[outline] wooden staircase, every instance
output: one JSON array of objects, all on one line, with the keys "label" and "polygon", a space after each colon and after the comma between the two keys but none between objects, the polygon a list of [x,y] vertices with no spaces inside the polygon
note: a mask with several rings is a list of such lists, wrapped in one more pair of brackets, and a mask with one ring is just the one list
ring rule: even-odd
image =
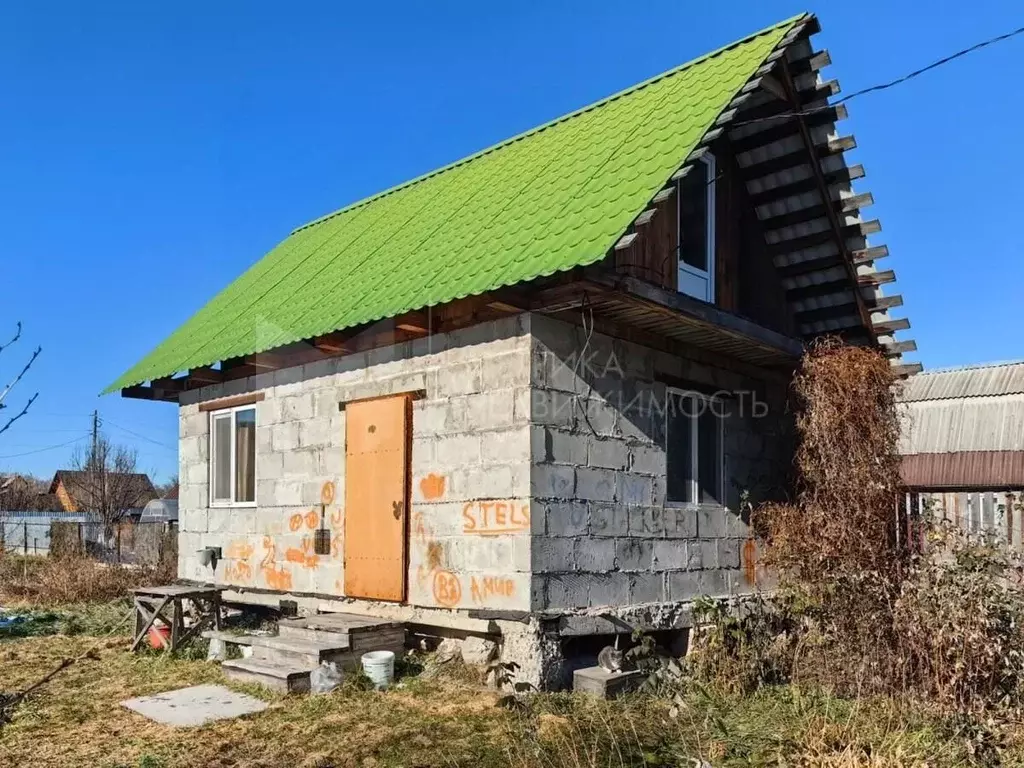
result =
[{"label": "wooden staircase", "polygon": [[400,622],[372,617],[338,613],[282,619],[278,622],[278,635],[238,634],[222,631],[208,631],[203,633],[204,638],[221,640],[228,644],[251,646],[253,655],[248,658],[224,660],[222,667],[229,678],[244,682],[256,682],[278,691],[293,693],[309,692],[310,672],[322,662],[335,662],[341,670],[351,671],[359,667],[363,653],[375,650],[391,650],[400,658],[404,650],[405,628]]}]

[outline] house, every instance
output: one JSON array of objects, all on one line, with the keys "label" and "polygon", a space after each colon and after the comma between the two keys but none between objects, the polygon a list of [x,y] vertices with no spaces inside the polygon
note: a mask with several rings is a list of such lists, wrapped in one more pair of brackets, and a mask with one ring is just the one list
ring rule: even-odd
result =
[{"label": "house", "polygon": [[747,526],[745,504],[785,494],[792,455],[786,400],[791,374],[807,341],[826,333],[885,350],[902,375],[921,367],[900,361],[913,344],[893,337],[910,323],[887,314],[902,301],[880,290],[894,275],[874,268],[887,249],[866,241],[880,226],[860,216],[872,197],[850,187],[865,171],[843,159],[854,140],[835,131],[846,108],[827,104],[839,87],[819,74],[830,58],[812,46],[816,17],[802,14],[538,128],[300,227],[108,388],[125,396],[177,403],[180,415],[179,578],[231,586],[225,599],[381,616],[464,632],[502,635],[502,655],[521,663],[521,679],[556,685],[563,656],[591,635],[687,627],[694,597],[749,594],[759,577],[756,545]]},{"label": "house", "polygon": [[907,380],[900,393],[902,479],[907,491],[907,509],[918,514],[928,510],[970,532],[989,532],[1019,547],[1021,543],[1022,492],[1024,488],[1024,361],[976,365],[918,373]]},{"label": "house", "polygon": [[126,510],[128,518],[137,519],[148,502],[159,497],[148,475],[143,473],[125,473],[107,472],[97,476],[88,471],[56,470],[47,492],[57,499],[62,510],[69,513],[92,512],[100,502],[101,484],[105,483],[108,505],[121,506]]}]

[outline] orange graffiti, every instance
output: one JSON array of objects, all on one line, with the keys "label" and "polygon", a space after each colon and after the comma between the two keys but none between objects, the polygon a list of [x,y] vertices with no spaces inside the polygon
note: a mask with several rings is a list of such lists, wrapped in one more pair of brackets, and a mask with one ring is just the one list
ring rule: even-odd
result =
[{"label": "orange graffiti", "polygon": [[757,549],[755,540],[752,538],[745,540],[742,550],[742,560],[744,571],[744,578],[748,585],[756,585],[757,577]]},{"label": "orange graffiti", "polygon": [[340,533],[333,536],[331,540],[331,557],[336,559],[341,557],[343,550],[343,534]]},{"label": "orange graffiti", "polygon": [[343,519],[343,511],[340,509],[335,509],[330,514],[330,520],[334,526],[341,526]]},{"label": "orange graffiti", "polygon": [[276,566],[276,547],[273,541],[269,536],[264,536],[263,543],[265,553],[260,565],[260,569],[269,588],[280,591],[288,591],[292,585],[292,574],[282,566]]},{"label": "orange graffiti", "polygon": [[412,526],[415,539],[422,543],[426,544],[427,537],[426,528],[423,521],[423,517],[422,513],[417,511],[413,513]]},{"label": "orange graffiti", "polygon": [[317,568],[319,563],[319,557],[313,550],[312,543],[308,536],[302,539],[301,544],[301,548],[289,548],[285,553],[285,557],[286,561],[299,564],[307,568]]},{"label": "orange graffiti", "polygon": [[475,501],[466,503],[463,509],[463,532],[468,534],[493,535],[526,531],[530,526],[530,511],[529,504],[510,501]]},{"label": "orange graffiti", "polygon": [[427,500],[435,500],[440,498],[445,494],[446,477],[432,473],[422,478],[420,482],[420,487],[423,498]]},{"label": "orange graffiti", "polygon": [[224,575],[224,580],[228,582],[249,582],[252,578],[252,570],[250,564],[242,560],[233,564],[229,563],[225,566]]},{"label": "orange graffiti", "polygon": [[268,587],[275,590],[282,591],[287,591],[291,589],[292,585],[292,577],[291,573],[282,567],[272,569],[264,572],[265,579]]},{"label": "orange graffiti", "polygon": [[229,544],[225,552],[227,558],[246,560],[251,557],[255,549],[252,544],[244,540],[235,540]]},{"label": "orange graffiti", "polygon": [[490,576],[482,577],[478,580],[476,576],[471,576],[471,597],[476,602],[481,602],[490,596],[513,597],[515,590],[515,584],[512,579],[498,576]]},{"label": "orange graffiti", "polygon": [[327,481],[322,485],[321,492],[321,503],[325,505],[329,505],[333,503],[335,496],[335,484],[331,481]]},{"label": "orange graffiti", "polygon": [[460,602],[462,595],[462,591],[461,584],[457,576],[448,571],[440,570],[435,573],[433,583],[433,591],[434,597],[437,603],[445,607],[452,607],[456,605]]},{"label": "orange graffiti", "polygon": [[318,527],[320,518],[318,514],[315,510],[310,510],[305,517],[305,522],[308,529],[314,529]]},{"label": "orange graffiti", "polygon": [[298,531],[302,527],[303,521],[303,517],[301,513],[292,514],[289,520],[289,527],[292,532]]}]

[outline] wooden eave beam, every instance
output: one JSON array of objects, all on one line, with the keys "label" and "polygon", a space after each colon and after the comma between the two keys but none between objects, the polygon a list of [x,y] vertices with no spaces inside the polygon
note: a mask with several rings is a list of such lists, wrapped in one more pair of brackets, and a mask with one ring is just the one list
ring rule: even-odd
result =
[{"label": "wooden eave beam", "polygon": [[882,348],[885,355],[889,357],[898,357],[905,353],[912,352],[917,350],[917,345],[915,339],[882,344]]},{"label": "wooden eave beam", "polygon": [[[812,177],[769,188],[757,193],[749,194],[749,200],[754,207],[759,207],[781,199],[815,190],[817,186],[816,180]],[[863,166],[856,164],[827,173],[825,177],[830,189],[838,185],[844,185],[856,179],[863,178],[865,174]]]},{"label": "wooden eave beam", "polygon": [[905,378],[915,374],[920,373],[923,369],[923,365],[917,361],[913,363],[908,363],[892,366],[893,373],[899,378]]},{"label": "wooden eave beam", "polygon": [[872,325],[876,336],[889,335],[902,330],[908,330],[911,326],[910,322],[908,318],[899,318],[889,320],[876,322]]}]

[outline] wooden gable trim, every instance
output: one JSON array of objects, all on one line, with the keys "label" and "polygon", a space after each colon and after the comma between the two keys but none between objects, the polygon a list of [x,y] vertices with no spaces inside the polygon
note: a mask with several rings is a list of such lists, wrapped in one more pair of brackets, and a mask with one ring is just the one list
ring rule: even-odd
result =
[{"label": "wooden gable trim", "polygon": [[265,400],[265,393],[259,392],[230,397],[222,398],[202,403],[199,406],[199,412],[209,412],[257,403]]}]

